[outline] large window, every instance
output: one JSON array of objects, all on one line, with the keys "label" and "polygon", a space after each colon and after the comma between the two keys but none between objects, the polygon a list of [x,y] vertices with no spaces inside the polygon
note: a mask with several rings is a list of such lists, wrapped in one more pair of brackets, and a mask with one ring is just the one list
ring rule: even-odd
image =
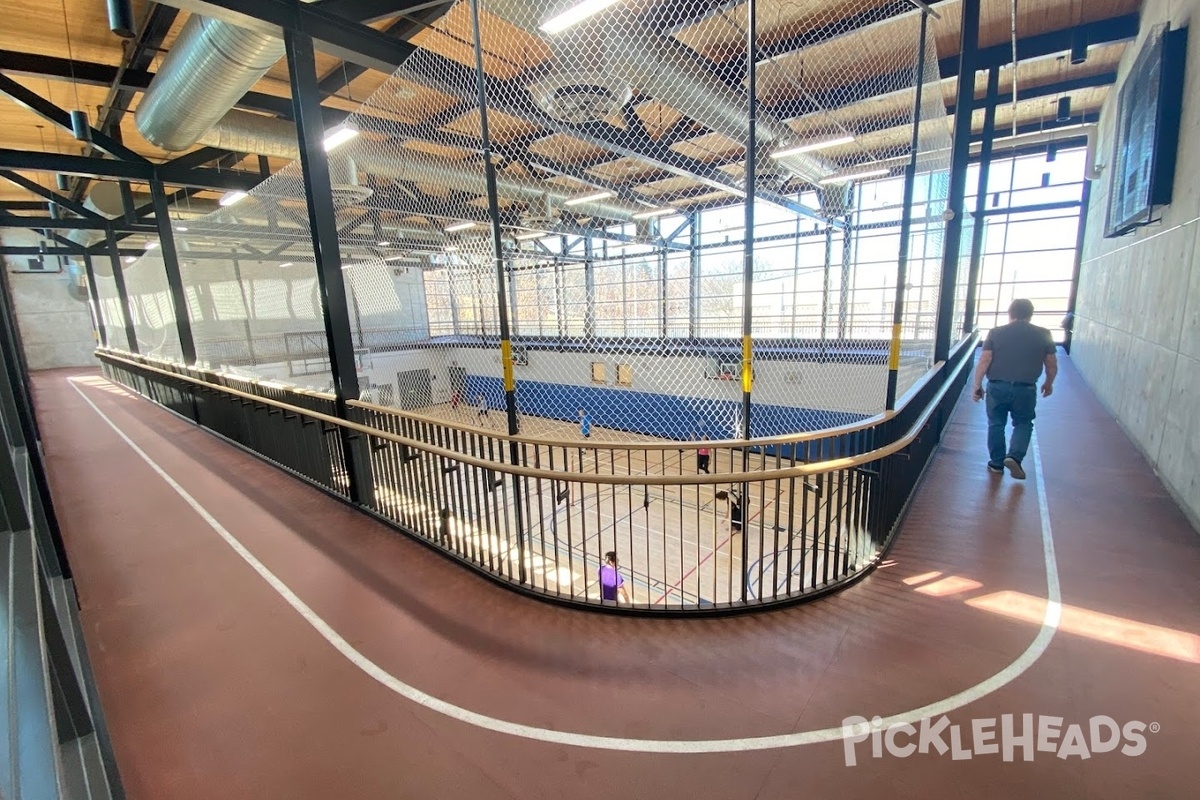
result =
[{"label": "large window", "polygon": [[430,336],[444,336],[453,335],[456,331],[448,277],[445,270],[432,270],[424,273],[425,298]]},{"label": "large window", "polygon": [[[739,338],[742,329],[745,210],[741,204],[660,219],[659,234],[670,242],[650,244],[643,224],[612,225],[587,248],[579,236],[545,236],[533,257],[514,263],[510,284],[513,327],[517,335],[546,337]],[[858,184],[850,197],[850,229],[827,229],[825,221],[765,202],[756,203],[752,330],[758,338],[886,339],[890,336],[896,297],[905,179],[898,175]],[[984,245],[977,296],[977,323],[984,331],[1003,322],[1011,299],[1025,296],[1035,303],[1038,322],[1062,336],[1061,324],[1070,294],[1081,199],[1084,152],[1078,150],[995,159],[991,167],[983,217],[974,219],[978,165],[968,168],[966,209],[954,324],[956,333],[964,315],[972,226],[981,226]],[[945,239],[945,210],[949,176],[943,171],[918,174],[914,188],[902,331],[908,351],[924,353],[914,342],[931,343],[935,333]],[[425,277],[431,335],[496,333],[494,277],[489,270],[453,263]],[[820,208],[820,197],[807,191],[798,200],[810,209]],[[250,304],[256,309],[271,300],[265,292]],[[221,297],[222,308],[239,298]]]},{"label": "large window", "polygon": [[[1050,329],[1059,343],[1066,337],[1061,323],[1067,312],[1075,261],[1086,153],[1082,148],[1056,153],[1052,159],[1045,153],[995,161],[989,171],[984,226],[984,244],[977,298],[977,324],[983,332],[1007,322],[1007,309],[1013,298],[1029,298],[1035,306],[1035,323]],[[974,165],[968,175],[968,208],[975,208],[974,187],[978,186],[978,167]]]}]

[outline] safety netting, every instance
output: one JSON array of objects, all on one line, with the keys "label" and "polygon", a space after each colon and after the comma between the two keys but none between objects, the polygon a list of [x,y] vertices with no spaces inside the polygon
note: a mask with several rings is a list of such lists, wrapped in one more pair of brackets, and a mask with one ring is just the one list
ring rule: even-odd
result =
[{"label": "safety netting", "polygon": [[[904,174],[916,128],[918,146],[902,333],[901,392],[931,366],[951,143],[932,32],[922,39],[920,12],[866,0],[756,3],[754,221],[747,231],[747,157],[750,128],[748,5],[711,2],[480,0],[478,31],[468,2],[461,0],[412,41],[419,48],[343,122],[325,133],[355,363],[364,400],[435,418],[507,430],[501,317],[508,318],[519,433],[556,439],[586,436],[594,440],[741,438],[745,389],[750,389],[750,434],[765,436],[844,425],[883,410],[896,284]],[[204,366],[324,390],[333,386],[301,164],[296,160],[248,193],[180,210],[173,223],[198,359]],[[179,350],[161,256],[153,251],[123,268],[141,352],[178,359]],[[292,123],[233,110],[221,123],[251,152],[298,158]],[[112,342],[123,339],[110,279],[102,279],[102,306]],[[496,178],[494,197],[489,197],[483,152],[484,109]],[[747,235],[754,239],[749,303],[744,276]],[[476,73],[476,38],[486,78],[481,110]],[[751,320],[747,352],[743,319],[748,303]],[[500,221],[500,253],[493,240],[493,219]]]}]

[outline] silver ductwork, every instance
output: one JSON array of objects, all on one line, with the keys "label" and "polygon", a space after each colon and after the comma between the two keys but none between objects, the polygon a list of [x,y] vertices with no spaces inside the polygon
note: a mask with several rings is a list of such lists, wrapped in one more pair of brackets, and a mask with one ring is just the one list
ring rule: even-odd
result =
[{"label": "silver ductwork", "polygon": [[[343,145],[334,153],[347,156],[362,170],[370,174],[427,184],[434,184],[461,191],[477,193],[483,188],[483,169],[463,162],[453,162],[411,150],[400,156],[383,155],[357,142]],[[233,109],[214,127],[199,138],[198,143],[249,153],[265,153],[294,160],[300,158],[294,123]],[[502,197],[521,201],[547,214],[547,201],[559,207],[574,194],[541,182],[497,174],[497,190]],[[572,206],[572,210],[584,215],[626,221],[646,207],[609,199]]]},{"label": "silver ductwork", "polygon": [[279,38],[255,32],[221,21],[193,14],[187,21],[142,98],[135,113],[138,130],[147,141],[166,150],[176,151],[188,149],[231,108],[284,54],[284,42]]}]

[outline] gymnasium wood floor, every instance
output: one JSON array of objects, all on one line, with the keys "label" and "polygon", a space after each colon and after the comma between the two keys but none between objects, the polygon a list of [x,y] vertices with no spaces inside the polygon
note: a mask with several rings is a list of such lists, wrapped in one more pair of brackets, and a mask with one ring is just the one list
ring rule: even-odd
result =
[{"label": "gymnasium wood floor", "polygon": [[[36,374],[35,393],[53,491],[76,578],[85,636],[127,793],[131,800],[277,798],[572,798],[576,800],[793,800],[798,797],[1184,798],[1200,783],[1200,732],[1193,719],[1200,697],[1200,540],[1149,469],[1065,360],[1056,393],[1039,408],[1037,440],[1043,463],[1022,483],[984,471],[983,410],[964,399],[886,562],[865,581],[818,602],[763,614],[717,619],[635,619],[568,609],[517,596],[88,372]],[[947,717],[974,755],[932,749],[903,756],[804,732],[838,729],[848,717]],[[1007,760],[972,741],[972,723],[1008,715],[1032,714],[1052,728],[1050,749]],[[1053,751],[1068,729],[1099,716],[1147,726],[1141,754],[1097,748],[1087,758]]]},{"label": "gymnasium wood floor", "polygon": [[[394,470],[397,488],[376,487],[376,496],[391,517],[440,541],[439,508],[449,509],[451,537],[444,543],[453,550],[506,576],[517,577],[523,553],[527,578],[535,586],[560,595],[599,601],[598,570],[607,552],[617,552],[630,603],[649,606],[710,605],[760,597],[782,597],[822,586],[874,555],[875,549],[864,528],[851,515],[828,515],[829,508],[849,508],[860,496],[843,487],[864,481],[841,472],[785,481],[647,486],[590,482],[588,475],[699,475],[695,449],[637,449],[631,442],[647,442],[647,437],[600,429],[587,441],[570,422],[538,419],[540,436],[572,445],[523,447],[525,464],[561,471],[563,480],[522,480],[518,493],[507,476],[486,477],[469,467],[446,472],[441,461]],[[412,411],[428,419],[479,425],[476,411],[441,404]],[[742,451],[711,447],[710,474],[729,474],[742,469]],[[751,452],[748,469],[790,467],[789,460]],[[745,495],[743,530],[732,529],[730,494]],[[529,530],[524,551],[515,534],[517,529]],[[627,448],[611,444],[622,434],[632,444]]]}]

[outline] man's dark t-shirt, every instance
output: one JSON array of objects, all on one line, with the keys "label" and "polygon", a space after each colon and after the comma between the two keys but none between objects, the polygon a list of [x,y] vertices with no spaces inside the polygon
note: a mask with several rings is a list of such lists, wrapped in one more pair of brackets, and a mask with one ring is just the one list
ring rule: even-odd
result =
[{"label": "man's dark t-shirt", "polygon": [[1055,354],[1055,345],[1050,331],[1026,321],[1015,321],[991,330],[983,345],[983,351],[992,351],[992,360],[986,373],[989,380],[1023,383],[1036,383],[1042,372],[1045,355]]}]

